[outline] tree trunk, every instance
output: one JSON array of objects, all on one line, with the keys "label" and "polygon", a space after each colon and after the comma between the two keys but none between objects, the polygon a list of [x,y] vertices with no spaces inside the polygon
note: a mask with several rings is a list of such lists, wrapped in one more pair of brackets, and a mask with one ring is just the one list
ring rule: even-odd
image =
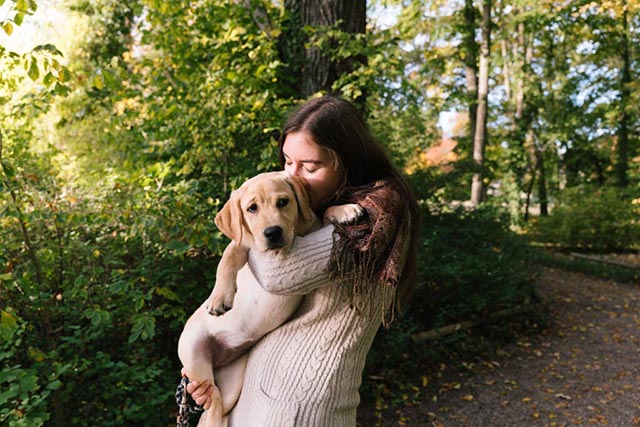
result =
[{"label": "tree trunk", "polygon": [[505,91],[505,99],[508,103],[511,99],[511,74],[510,63],[508,60],[508,45],[506,40],[502,39],[500,42],[501,55],[503,60],[503,76]]},{"label": "tree trunk", "polygon": [[478,91],[478,104],[476,118],[476,125],[473,140],[473,158],[478,170],[473,175],[471,194],[471,201],[474,206],[479,205],[483,199],[484,190],[482,170],[484,166],[484,154],[486,143],[486,128],[488,109],[488,97],[489,63],[491,32],[491,0],[484,0],[483,5],[482,28],[482,39],[480,49],[479,68]]},{"label": "tree trunk", "polygon": [[[517,28],[517,42],[514,46],[514,55],[517,59],[519,66],[519,78],[517,79],[515,101],[515,140],[518,141],[524,153],[524,158],[526,162],[523,175],[528,171],[531,176],[530,184],[526,191],[527,197],[525,206],[524,221],[528,222],[531,198],[534,182],[536,181],[537,165],[535,161],[535,149],[533,132],[531,127],[537,113],[530,101],[525,96],[525,87],[526,83],[530,84],[532,55],[532,49],[527,42],[525,23],[521,22]],[[524,175],[521,179],[524,181]]]},{"label": "tree trunk", "polygon": [[285,13],[287,17],[279,45],[281,58],[288,67],[287,72],[289,76],[289,86],[300,95],[308,97],[321,91],[331,93],[333,84],[341,75],[353,71],[358,62],[365,62],[367,58],[357,57],[352,57],[342,61],[335,61],[325,52],[319,48],[313,46],[303,47],[310,41],[304,32],[304,26],[317,27],[327,26],[332,27],[339,24],[338,28],[343,32],[351,34],[365,33],[366,27],[366,0],[285,0]]},{"label": "tree trunk", "polygon": [[538,181],[538,195],[540,203],[540,216],[548,216],[548,204],[547,189],[545,164],[544,160],[543,151],[537,148],[536,149],[536,167],[539,178]]},{"label": "tree trunk", "polygon": [[477,18],[477,11],[473,4],[473,0],[465,0],[463,34],[463,59],[465,72],[467,93],[469,105],[468,109],[469,119],[469,136],[472,141],[475,134],[478,99],[478,46],[475,40],[475,35],[477,27],[476,16]]},{"label": "tree trunk", "polygon": [[[523,118],[525,103],[525,96],[524,92],[525,82],[525,77],[529,72],[532,56],[531,50],[526,42],[525,24],[521,22],[518,26],[518,34],[517,43],[514,49],[517,60],[520,64],[520,70],[521,76],[518,78],[516,86],[516,106],[515,115],[517,121]],[[522,61],[520,62],[518,51],[520,51],[522,56]],[[526,128],[521,131],[527,132]],[[529,124],[527,124],[528,129]]]},{"label": "tree trunk", "polygon": [[622,27],[622,45],[621,47],[622,63],[620,101],[620,114],[617,145],[617,156],[616,171],[617,185],[622,188],[628,187],[628,178],[627,174],[628,168],[629,134],[629,115],[627,112],[627,106],[631,95],[630,90],[631,77],[630,68],[630,59],[628,29],[628,14],[626,1],[623,1]]},{"label": "tree trunk", "polygon": [[531,196],[535,182],[536,174],[531,174],[531,178],[528,187],[527,187],[525,204],[524,217],[524,221],[528,223],[529,217],[529,212],[531,200]]}]

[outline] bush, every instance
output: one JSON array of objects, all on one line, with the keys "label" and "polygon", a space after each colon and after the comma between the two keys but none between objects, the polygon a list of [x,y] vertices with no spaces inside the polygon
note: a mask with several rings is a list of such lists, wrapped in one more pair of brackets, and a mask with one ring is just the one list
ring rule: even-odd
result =
[{"label": "bush", "polygon": [[528,245],[509,229],[510,218],[490,208],[484,207],[470,212],[460,209],[454,212],[425,216],[423,228],[423,249],[421,255],[421,273],[424,281],[417,291],[410,309],[413,316],[424,328],[433,328],[460,321],[469,320],[521,303],[531,292],[528,270],[525,263],[528,253]]},{"label": "bush", "polygon": [[426,354],[431,347],[415,346],[410,337],[412,333],[436,328],[458,322],[484,318],[500,310],[521,304],[532,292],[530,277],[525,261],[528,257],[528,245],[519,237],[509,230],[510,219],[489,208],[483,208],[469,212],[460,209],[454,212],[423,216],[422,244],[419,259],[421,281],[402,318],[393,323],[389,329],[381,331],[377,336],[369,356],[367,371],[372,372],[394,371],[394,378],[399,372],[399,367],[406,367],[408,372],[414,367],[408,360],[437,361],[438,354]]},{"label": "bush", "polygon": [[640,210],[639,205],[632,203],[632,198],[627,191],[612,187],[577,187],[564,190],[551,213],[548,217],[541,217],[533,229],[533,234],[535,238],[543,242],[556,245],[565,249],[584,250],[603,253],[608,252],[629,249],[637,247],[640,241]]},{"label": "bush", "polygon": [[[0,220],[0,362],[5,368],[0,376],[0,425],[8,426],[85,425],[90,418],[93,425],[108,426],[139,425],[175,425],[176,404],[173,395],[179,376],[180,367],[175,350],[179,334],[187,317],[209,293],[214,280],[216,254],[223,243],[220,233],[213,231],[212,213],[195,215],[189,208],[198,204],[185,202],[181,211],[175,207],[186,195],[176,195],[167,201],[164,193],[139,195],[136,183],[122,183],[114,194],[103,199],[68,200],[51,197],[21,179],[15,187],[16,201],[0,198],[0,208],[5,214]],[[28,203],[20,203],[22,194],[31,194]]]}]

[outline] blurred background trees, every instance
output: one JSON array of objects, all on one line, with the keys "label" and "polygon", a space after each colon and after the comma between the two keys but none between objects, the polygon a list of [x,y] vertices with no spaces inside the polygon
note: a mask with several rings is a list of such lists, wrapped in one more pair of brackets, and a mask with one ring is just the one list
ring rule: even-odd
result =
[{"label": "blurred background trees", "polygon": [[[226,242],[212,220],[231,190],[248,177],[277,167],[275,138],[288,112],[305,98],[329,91],[359,104],[375,134],[409,176],[425,210],[421,285],[408,315],[391,332],[396,341],[415,328],[432,328],[521,303],[531,291],[522,236],[553,247],[594,251],[639,250],[640,165],[639,4],[637,0],[600,1],[421,1],[232,1],[0,0],[0,327],[2,372],[0,376],[0,423],[11,426],[80,425],[171,425],[176,409],[171,394],[180,372],[174,348],[185,319],[212,288],[216,262]],[[373,352],[372,367],[390,355]]]}]

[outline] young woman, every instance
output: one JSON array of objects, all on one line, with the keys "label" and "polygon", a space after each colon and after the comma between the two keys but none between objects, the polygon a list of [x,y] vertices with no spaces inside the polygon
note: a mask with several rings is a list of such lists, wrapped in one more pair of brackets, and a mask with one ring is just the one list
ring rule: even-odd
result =
[{"label": "young woman", "polygon": [[[249,265],[256,279],[268,291],[280,294],[305,294],[302,304],[292,319],[265,337],[250,351],[242,393],[229,418],[230,427],[285,427],[289,426],[320,427],[355,426],[360,386],[367,353],[380,326],[392,320],[396,306],[406,302],[414,287],[419,216],[416,200],[401,176],[372,136],[356,108],[344,100],[326,96],[308,101],[296,110],[287,121],[279,142],[280,163],[283,169],[308,181],[312,206],[321,218],[325,208],[333,204],[358,203],[366,212],[355,224],[340,226],[329,225],[314,233],[297,238],[291,252],[277,258],[250,253]],[[187,389],[198,404],[209,405],[210,388],[208,384],[190,383]]]}]

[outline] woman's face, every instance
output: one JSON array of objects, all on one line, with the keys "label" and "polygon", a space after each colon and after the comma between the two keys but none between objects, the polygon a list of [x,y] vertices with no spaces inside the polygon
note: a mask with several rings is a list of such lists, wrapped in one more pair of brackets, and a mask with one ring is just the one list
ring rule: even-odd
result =
[{"label": "woman's face", "polygon": [[329,152],[314,142],[307,133],[302,131],[287,134],[282,149],[285,161],[284,170],[292,175],[302,177],[309,183],[309,196],[312,209],[317,209],[332,198],[340,187],[343,181],[343,173],[333,160]]}]

